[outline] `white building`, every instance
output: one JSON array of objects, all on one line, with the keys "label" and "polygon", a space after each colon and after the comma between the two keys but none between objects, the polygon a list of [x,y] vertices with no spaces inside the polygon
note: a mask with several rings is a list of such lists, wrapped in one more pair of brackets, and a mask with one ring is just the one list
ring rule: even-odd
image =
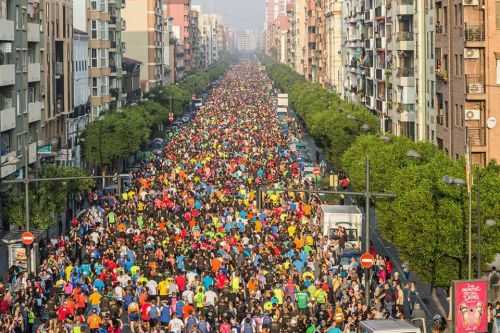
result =
[{"label": "white building", "polygon": [[209,66],[215,63],[219,58],[219,48],[220,34],[224,34],[224,31],[220,31],[220,23],[221,21],[219,16],[214,14],[202,14],[200,19],[202,48],[204,51],[203,57],[205,66]]},{"label": "white building", "polygon": [[74,28],[73,35],[73,108],[73,113],[68,119],[67,129],[68,133],[67,141],[73,157],[73,162],[75,166],[81,166],[81,152],[79,140],[79,136],[85,128],[89,121],[90,105],[89,71],[88,64],[88,48],[89,40],[87,32],[75,29]]}]

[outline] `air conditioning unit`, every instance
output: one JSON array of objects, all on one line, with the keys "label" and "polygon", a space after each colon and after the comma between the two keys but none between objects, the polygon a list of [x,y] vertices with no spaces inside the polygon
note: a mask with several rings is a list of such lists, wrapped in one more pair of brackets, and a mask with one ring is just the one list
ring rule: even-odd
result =
[{"label": "air conditioning unit", "polygon": [[474,109],[465,109],[465,120],[480,120],[480,110]]},{"label": "air conditioning unit", "polygon": [[479,5],[479,0],[463,0],[463,5]]},{"label": "air conditioning unit", "polygon": [[467,59],[479,59],[480,55],[480,50],[477,48],[465,48],[464,51],[464,58]]}]

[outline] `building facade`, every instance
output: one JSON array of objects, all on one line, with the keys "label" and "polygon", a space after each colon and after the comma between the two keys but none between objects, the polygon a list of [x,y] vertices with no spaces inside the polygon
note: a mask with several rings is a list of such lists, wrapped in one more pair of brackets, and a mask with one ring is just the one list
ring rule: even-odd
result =
[{"label": "building facade", "polygon": [[465,104],[463,112],[467,129],[467,138],[471,147],[472,159],[475,164],[484,165],[492,160],[500,161],[500,110],[500,56],[500,2],[492,0],[468,0],[463,2],[463,6],[456,14],[452,14],[449,20],[458,23],[452,25],[464,25],[464,36],[465,42],[463,66],[451,69],[463,74],[465,80]]},{"label": "building facade", "polygon": [[44,93],[45,97],[44,106],[43,139],[45,144],[50,146],[56,160],[62,163],[67,163],[71,161],[67,140],[68,136],[67,122],[73,110],[73,61],[73,26],[72,19],[73,13],[71,0],[45,0],[45,14],[43,19],[44,31],[44,55],[43,59],[44,83]]},{"label": "building facade", "polygon": [[73,107],[73,111],[69,115],[67,124],[68,138],[68,148],[71,150],[73,165],[78,167],[82,167],[81,154],[80,135],[86,127],[89,122],[91,109],[90,100],[89,71],[88,65],[89,61],[88,54],[88,50],[89,40],[87,32],[75,29],[73,31]]},{"label": "building facade", "polygon": [[43,104],[43,88],[42,84],[43,70],[41,64],[43,56],[43,35],[40,28],[42,24],[43,8],[39,2],[23,0],[0,0],[0,156],[0,178],[17,175],[23,176],[25,162],[31,165],[37,161],[37,149],[41,142],[41,127]]},{"label": "building facade", "polygon": [[167,0],[167,10],[169,17],[172,17],[173,31],[176,38],[176,42],[179,46],[178,49],[179,55],[177,55],[183,59],[178,59],[177,63],[182,63],[182,67],[176,76],[182,77],[184,70],[189,71],[191,70],[191,38],[189,28],[191,20],[190,18],[191,0]]},{"label": "building facade", "polygon": [[153,88],[161,86],[164,81],[165,68],[163,51],[164,53],[163,43],[164,37],[163,33],[164,27],[163,11],[162,0],[128,0],[126,9],[122,11],[123,18],[128,22],[126,31],[122,32],[122,38],[127,46],[125,53],[126,57],[138,60],[143,64],[141,71],[141,88],[146,92]]}]

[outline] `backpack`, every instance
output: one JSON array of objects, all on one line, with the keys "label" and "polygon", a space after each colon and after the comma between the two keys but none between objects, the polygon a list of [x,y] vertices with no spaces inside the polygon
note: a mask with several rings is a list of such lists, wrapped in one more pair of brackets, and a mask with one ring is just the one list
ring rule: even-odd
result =
[{"label": "backpack", "polygon": [[160,315],[159,309],[156,306],[152,306],[149,311],[149,315],[150,319],[158,319]]},{"label": "backpack", "polygon": [[197,328],[198,326],[198,328],[201,332],[202,333],[209,333],[208,323],[205,321],[203,320],[199,322]]},{"label": "backpack", "polygon": [[188,320],[187,318],[186,327],[187,331],[191,330],[192,328],[197,326],[198,324],[198,320],[193,316],[189,316]]},{"label": "backpack", "polygon": [[245,321],[243,325],[243,328],[242,333],[254,333],[254,331],[253,326],[251,322],[249,323],[248,323]]},{"label": "backpack", "polygon": [[270,327],[272,324],[272,318],[270,316],[266,315],[265,315],[262,320],[262,322],[263,326],[268,327]]}]

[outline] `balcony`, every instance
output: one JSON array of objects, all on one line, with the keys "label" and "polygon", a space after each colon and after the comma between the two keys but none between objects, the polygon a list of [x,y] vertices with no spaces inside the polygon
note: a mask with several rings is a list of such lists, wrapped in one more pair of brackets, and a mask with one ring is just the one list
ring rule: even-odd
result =
[{"label": "balcony", "polygon": [[36,162],[37,158],[37,142],[32,142],[34,143],[30,143],[28,147],[28,154],[29,160],[28,158],[29,164],[31,164],[35,162]]},{"label": "balcony", "polygon": [[480,42],[485,40],[485,32],[484,25],[473,25],[465,24],[465,30],[464,28],[465,37],[465,41],[468,42]]},{"label": "balcony", "polygon": [[397,6],[395,6],[396,15],[413,15],[414,13],[414,1],[412,0],[398,0],[397,2]]},{"label": "balcony", "polygon": [[396,72],[397,77],[413,77],[414,75],[414,68],[412,67],[405,66],[397,69],[397,74]]},{"label": "balcony", "polygon": [[40,42],[40,24],[34,23],[27,23],[27,41],[30,42]]},{"label": "balcony", "polygon": [[0,40],[5,41],[14,41],[14,21],[3,18],[0,18]]},{"label": "balcony", "polygon": [[4,65],[0,65],[0,86],[4,86],[13,85],[15,84],[15,64],[2,64]]},{"label": "balcony", "polygon": [[486,144],[486,129],[484,128],[472,128],[468,127],[468,133],[471,145],[474,146],[485,146]]},{"label": "balcony", "polygon": [[121,21],[121,30],[124,31],[126,30],[126,22],[123,18]]},{"label": "balcony", "polygon": [[56,76],[60,76],[64,75],[64,67],[62,62],[56,62],[55,65],[55,74]]},{"label": "balcony", "polygon": [[27,104],[29,105],[28,106],[28,119],[29,123],[38,122],[36,121],[41,121],[41,114],[42,106],[42,102],[38,101]]},{"label": "balcony", "polygon": [[484,94],[484,76],[482,75],[471,74],[467,74],[465,75],[466,87],[466,93],[472,95],[479,95]]},{"label": "balcony", "polygon": [[16,110],[14,106],[12,104],[12,100],[10,99],[4,98],[0,98],[0,131],[2,132],[10,130],[15,128],[16,126]]},{"label": "balcony", "polygon": [[40,81],[40,63],[32,63],[28,64],[28,82],[36,82]]},{"label": "balcony", "polygon": [[14,173],[17,169],[17,167],[15,163],[11,163],[8,161],[15,161],[16,159],[16,155],[17,155],[16,151],[11,151],[1,156],[1,164],[5,164],[5,165],[1,167],[0,176],[2,178],[4,178]]},{"label": "balcony", "polygon": [[121,49],[123,53],[125,53],[127,49],[126,47],[126,43],[125,42],[121,42]]},{"label": "balcony", "polygon": [[401,32],[396,33],[396,43],[397,41],[396,49],[399,50],[407,51],[414,50],[415,46],[415,44],[413,36],[413,32],[403,32],[399,31]]},{"label": "balcony", "polygon": [[385,7],[380,6],[380,7],[375,8],[375,19],[378,20],[383,20],[385,17]]},{"label": "balcony", "polygon": [[436,24],[435,29],[436,33],[438,34],[442,34],[443,32],[443,25],[441,24]]}]

